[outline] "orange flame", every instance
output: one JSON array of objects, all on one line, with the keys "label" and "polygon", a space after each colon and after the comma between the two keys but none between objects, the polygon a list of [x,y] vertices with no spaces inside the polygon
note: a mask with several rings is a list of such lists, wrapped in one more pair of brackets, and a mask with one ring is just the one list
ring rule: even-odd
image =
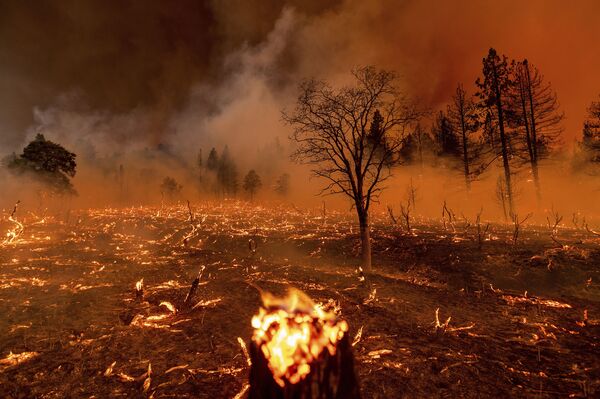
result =
[{"label": "orange flame", "polygon": [[324,311],[319,305],[315,305],[310,298],[300,291],[292,289],[285,298],[276,298],[269,294],[263,294],[263,306],[251,321],[254,329],[253,340],[261,349],[266,359],[275,380],[280,386],[285,387],[286,381],[292,384],[298,383],[310,373],[312,363],[326,350],[333,356],[336,351],[336,344],[348,330],[348,324],[344,321],[338,321],[335,314]]}]

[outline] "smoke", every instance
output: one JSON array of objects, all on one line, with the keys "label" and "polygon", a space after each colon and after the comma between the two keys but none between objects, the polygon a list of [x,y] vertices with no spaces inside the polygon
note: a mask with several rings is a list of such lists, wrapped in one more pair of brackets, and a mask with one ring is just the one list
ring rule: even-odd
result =
[{"label": "smoke", "polygon": [[[600,5],[591,0],[566,9],[561,1],[506,2],[385,0],[379,1],[233,1],[179,2],[177,7],[160,2],[66,2],[6,3],[0,19],[0,152],[19,151],[37,132],[77,153],[81,171],[74,182],[84,199],[98,198],[97,187],[101,182],[107,202],[116,195],[115,179],[122,164],[131,191],[158,196],[160,191],[143,185],[155,185],[166,175],[175,175],[192,197],[197,180],[193,170],[199,149],[206,157],[213,146],[220,152],[226,144],[237,161],[242,175],[250,168],[256,168],[269,185],[278,172],[293,172],[297,193],[309,199],[319,182],[307,183],[307,171],[287,162],[289,129],[281,123],[280,110],[293,105],[297,84],[306,77],[317,77],[336,83],[344,82],[353,66],[370,64],[400,72],[402,90],[433,110],[444,106],[459,81],[473,94],[482,59],[490,46],[514,59],[529,58],[553,85],[566,116],[564,140],[568,145],[578,138],[587,105],[600,91],[600,54],[593,51],[600,27],[595,21]],[[411,177],[420,184],[423,201],[432,201],[423,207],[435,214],[444,197],[464,205],[459,178],[450,173],[400,168],[380,204],[399,202]],[[494,200],[495,170],[483,182],[478,182],[469,202],[469,213]],[[549,204],[567,201],[551,181],[545,185]],[[555,179],[563,164],[553,164],[542,171],[542,179]],[[523,203],[531,204],[527,176],[522,176]],[[559,184],[576,184],[565,178]]]},{"label": "smoke", "polygon": [[191,148],[198,148],[203,145],[209,147],[222,147],[226,145],[235,153],[254,151],[267,144],[275,138],[285,139],[286,135],[280,120],[280,110],[286,99],[278,83],[278,61],[285,49],[295,22],[295,15],[292,9],[288,8],[283,10],[273,29],[262,43],[253,47],[246,45],[225,57],[223,68],[227,73],[227,78],[218,84],[196,86],[192,90],[188,106],[173,117],[170,127],[174,132],[171,141],[179,153],[185,154]]}]

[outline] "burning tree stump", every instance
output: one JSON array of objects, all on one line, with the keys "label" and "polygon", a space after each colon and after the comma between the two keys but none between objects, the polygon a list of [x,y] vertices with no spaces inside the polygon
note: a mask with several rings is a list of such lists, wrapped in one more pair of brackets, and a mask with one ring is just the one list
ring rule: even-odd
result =
[{"label": "burning tree stump", "polygon": [[358,383],[354,368],[354,360],[347,332],[348,328],[346,322],[337,320],[335,316],[306,301],[307,297],[302,293],[292,292],[294,296],[303,295],[292,300],[290,305],[289,299],[282,301],[265,300],[265,308],[261,308],[259,314],[253,318],[252,323],[255,329],[249,352],[251,362],[249,399],[360,399]]},{"label": "burning tree stump", "polygon": [[250,347],[250,357],[251,361],[249,399],[360,399],[360,395],[357,378],[354,369],[354,361],[348,337],[344,336],[338,343],[336,353],[332,356],[327,352],[320,358],[311,364],[311,372],[301,381],[295,384],[286,383],[283,388],[276,382],[268,365],[268,361],[256,343],[252,343]]}]

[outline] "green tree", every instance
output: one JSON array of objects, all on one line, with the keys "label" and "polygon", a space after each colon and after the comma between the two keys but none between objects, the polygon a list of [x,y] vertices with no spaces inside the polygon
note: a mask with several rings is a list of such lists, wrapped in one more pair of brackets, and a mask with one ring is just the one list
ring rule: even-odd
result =
[{"label": "green tree", "polygon": [[60,194],[68,194],[75,195],[76,193],[70,179],[76,175],[76,155],[70,152],[60,145],[46,139],[42,134],[38,134],[35,139],[26,146],[20,156],[14,156],[8,163],[8,168],[15,173],[21,175],[27,174],[34,177],[39,181],[53,193]]},{"label": "green tree", "polygon": [[254,196],[258,190],[262,185],[261,179],[258,174],[254,170],[250,170],[244,179],[243,185],[243,189],[250,195],[250,199],[253,200]]}]

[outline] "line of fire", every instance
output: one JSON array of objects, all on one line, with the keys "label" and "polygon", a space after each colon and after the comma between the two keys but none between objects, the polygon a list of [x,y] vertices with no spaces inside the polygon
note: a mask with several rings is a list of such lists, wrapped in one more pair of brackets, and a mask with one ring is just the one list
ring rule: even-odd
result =
[{"label": "line of fire", "polygon": [[526,2],[347,0],[309,1],[109,0],[19,2],[0,0],[0,397],[9,399],[96,398],[326,399],[443,398],[600,398],[600,58],[598,50],[600,3],[590,0],[569,4],[538,0]]}]

